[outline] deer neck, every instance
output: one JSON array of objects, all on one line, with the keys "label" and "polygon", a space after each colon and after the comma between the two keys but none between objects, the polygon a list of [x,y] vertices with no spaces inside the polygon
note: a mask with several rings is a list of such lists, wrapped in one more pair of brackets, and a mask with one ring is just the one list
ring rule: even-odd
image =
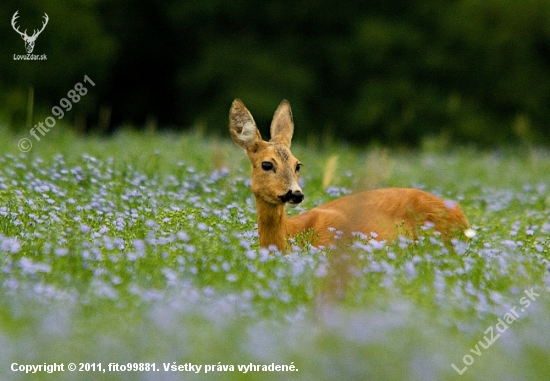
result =
[{"label": "deer neck", "polygon": [[278,249],[283,251],[286,249],[287,225],[287,218],[284,205],[275,205],[256,198],[258,221],[258,228],[260,243],[260,247],[268,248],[271,245],[275,245]]}]

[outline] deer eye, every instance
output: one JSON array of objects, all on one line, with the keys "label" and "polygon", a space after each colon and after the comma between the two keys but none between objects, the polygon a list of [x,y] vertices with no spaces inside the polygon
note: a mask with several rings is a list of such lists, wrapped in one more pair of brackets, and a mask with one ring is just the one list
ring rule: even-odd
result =
[{"label": "deer eye", "polygon": [[299,163],[297,164],[296,165],[296,172],[299,172],[302,166],[302,165],[303,164]]},{"label": "deer eye", "polygon": [[268,171],[272,170],[273,168],[273,164],[271,162],[263,161],[261,165],[263,170]]}]

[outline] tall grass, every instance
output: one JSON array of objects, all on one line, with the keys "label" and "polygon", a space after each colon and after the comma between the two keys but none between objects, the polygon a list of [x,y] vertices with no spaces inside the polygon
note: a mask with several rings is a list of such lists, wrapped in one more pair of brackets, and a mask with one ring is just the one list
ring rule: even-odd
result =
[{"label": "tall grass", "polygon": [[[360,236],[348,247],[321,250],[305,245],[287,254],[259,249],[255,223],[255,206],[249,187],[249,165],[241,150],[228,141],[191,134],[182,135],[138,134],[127,131],[107,139],[66,134],[59,129],[44,137],[26,154],[17,151],[18,138],[5,134],[0,141],[0,329],[0,380],[71,380],[75,379],[160,380],[186,379],[425,380],[547,379],[550,374],[549,313],[550,154],[547,150],[504,149],[484,152],[459,147],[449,152],[369,149],[361,150],[336,145],[322,150],[297,144],[292,151],[303,163],[304,210],[357,189],[387,186],[414,186],[460,202],[478,235],[469,242],[456,241],[450,249],[429,232],[416,244],[403,239],[386,245]],[[25,374],[11,371],[12,364],[56,363],[101,363],[104,370],[111,363],[156,363],[156,372],[73,372]],[[488,332],[514,308],[518,316],[487,350],[478,344]],[[238,371],[238,365],[294,364],[296,372]],[[164,371],[163,365],[203,364],[201,373]],[[520,302],[532,290],[529,307]],[[234,365],[234,371],[218,369],[217,365]],[[215,369],[204,375],[207,364]]]}]

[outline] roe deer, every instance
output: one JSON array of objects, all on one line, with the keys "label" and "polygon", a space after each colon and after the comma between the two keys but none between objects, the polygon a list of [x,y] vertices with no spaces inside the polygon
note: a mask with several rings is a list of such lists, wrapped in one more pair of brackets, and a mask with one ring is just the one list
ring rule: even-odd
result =
[{"label": "roe deer", "polygon": [[390,188],[366,191],[342,197],[288,219],[285,210],[285,204],[295,207],[305,199],[298,182],[301,163],[291,154],[290,149],[294,126],[291,109],[288,101],[283,100],[275,112],[270,128],[271,138],[268,142],[263,140],[252,116],[240,99],[234,99],[229,114],[229,128],[231,136],[237,145],[243,148],[252,166],[252,180],[251,187],[256,201],[258,220],[258,229],[261,247],[275,246],[280,250],[286,250],[286,238],[292,238],[298,233],[312,229],[318,240],[312,243],[317,246],[330,244],[334,239],[334,228],[347,236],[359,231],[367,236],[375,235],[377,240],[392,240],[397,238],[399,234],[417,237],[417,232],[423,225],[428,224],[441,233],[444,239],[463,233],[470,225],[457,203],[445,201],[425,191],[409,188]]}]

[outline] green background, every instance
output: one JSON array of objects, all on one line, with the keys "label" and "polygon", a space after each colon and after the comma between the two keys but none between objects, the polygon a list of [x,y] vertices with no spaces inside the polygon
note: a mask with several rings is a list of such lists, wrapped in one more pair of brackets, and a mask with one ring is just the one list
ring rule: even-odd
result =
[{"label": "green background", "polygon": [[[544,0],[497,0],[321,1],[317,0],[283,1],[167,1],[89,0],[71,1],[49,0],[41,1],[12,1],[0,9],[0,34],[3,38],[0,71],[0,126],[18,131],[28,128],[27,116],[29,87],[34,89],[33,125],[50,114],[53,106],[86,74],[98,84],[65,119],[74,129],[91,132],[111,132],[124,125],[181,130],[195,126],[225,135],[229,105],[234,98],[241,98],[253,113],[262,129],[266,129],[275,108],[284,97],[290,101],[299,127],[296,132],[299,140],[339,139],[360,143],[376,141],[386,144],[417,144],[434,135],[443,142],[462,142],[490,145],[518,139],[547,143],[550,116],[550,2]],[[34,54],[47,54],[47,61],[14,61],[13,54],[25,54],[24,44],[9,22],[18,9],[20,30],[40,28],[44,11],[51,20],[36,42]]]}]

